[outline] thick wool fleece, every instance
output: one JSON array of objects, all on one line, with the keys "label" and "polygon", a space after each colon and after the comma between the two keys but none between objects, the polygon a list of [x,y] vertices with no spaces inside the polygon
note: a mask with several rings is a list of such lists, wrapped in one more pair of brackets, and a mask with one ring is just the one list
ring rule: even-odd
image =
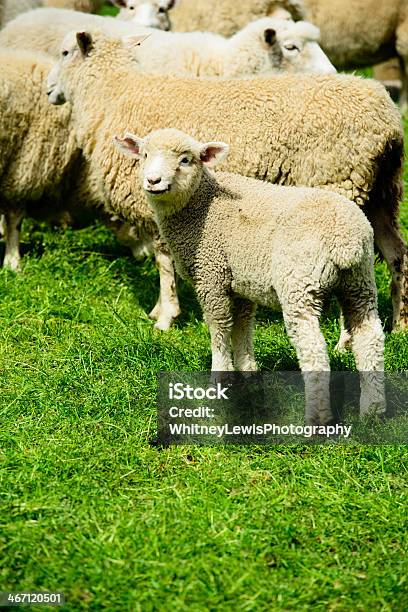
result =
[{"label": "thick wool fleece", "polygon": [[301,0],[240,0],[238,9],[236,0],[179,0],[172,12],[173,31],[187,32],[197,30],[214,32],[226,36],[230,36],[247,25],[250,21],[267,16],[271,16],[276,9],[282,8],[288,11],[295,20],[304,19],[305,13]]},{"label": "thick wool fleece", "polygon": [[150,33],[152,30],[115,18],[84,14],[78,11],[48,8],[50,9],[40,8],[22,14],[6,25],[0,32],[0,46],[10,48],[44,53],[55,58],[59,56],[61,44],[65,36],[72,30],[97,29],[111,36],[122,37],[136,35],[143,32]]},{"label": "thick wool fleece", "polygon": [[401,173],[403,150],[403,133],[399,114],[383,87],[376,82],[351,76],[319,77],[282,75],[265,79],[211,81],[157,77],[140,74],[135,63],[129,62],[132,56],[120,41],[110,40],[96,34],[93,48],[88,57],[66,67],[63,76],[69,100],[73,101],[73,115],[81,145],[92,164],[101,169],[101,177],[128,218],[132,216],[135,199],[142,201],[140,187],[129,184],[129,175],[134,162],[125,160],[118,164],[118,156],[111,142],[114,136],[128,130],[144,135],[155,129],[176,126],[201,141],[216,139],[230,143],[232,150],[223,169],[281,184],[323,187],[338,192],[362,206],[373,225],[377,243],[393,273],[395,319],[402,324],[408,324],[408,303],[401,303],[408,297],[408,266],[406,248],[398,230],[398,209],[402,191]]},{"label": "thick wool fleece", "polygon": [[100,9],[103,4],[103,0],[2,0],[4,5],[4,23],[13,20],[18,15],[35,8],[42,7],[48,8],[51,7],[65,9],[71,9],[84,12],[95,12]]},{"label": "thick wool fleece", "polygon": [[50,59],[21,52],[14,52],[2,49],[0,53],[0,131],[1,135],[0,174],[0,207],[3,212],[11,208],[24,208],[29,203],[37,202],[47,194],[57,200],[58,189],[72,164],[79,154],[75,139],[69,128],[71,111],[70,107],[53,108],[47,101],[44,82],[51,66]]}]

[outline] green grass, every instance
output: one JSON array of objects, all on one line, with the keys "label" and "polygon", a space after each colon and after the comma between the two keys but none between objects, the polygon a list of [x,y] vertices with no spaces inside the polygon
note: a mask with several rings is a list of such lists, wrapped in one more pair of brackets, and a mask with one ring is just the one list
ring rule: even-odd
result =
[{"label": "green grass", "polygon": [[[136,263],[103,227],[95,227],[77,231],[54,231],[27,222],[24,227],[24,270],[19,276],[0,271],[0,590],[61,590],[68,598],[67,610],[310,610],[406,610],[408,597],[406,478],[408,467],[407,447],[222,447],[212,448],[180,447],[161,450],[148,446],[155,429],[155,375],[158,370],[206,370],[210,363],[209,337],[192,291],[181,284],[182,315],[176,327],[166,335],[155,331],[146,315],[157,297],[157,274],[151,261]],[[295,353],[286,336],[280,316],[262,311],[256,332],[256,354],[262,369],[296,369]],[[408,370],[408,333],[387,334],[386,365],[388,370]],[[351,356],[337,357],[332,351],[338,336],[337,312],[333,308],[323,323],[334,369],[354,368]],[[391,315],[388,274],[382,263],[377,268],[381,315],[389,331]],[[408,204],[401,211],[406,236],[408,228]]]}]

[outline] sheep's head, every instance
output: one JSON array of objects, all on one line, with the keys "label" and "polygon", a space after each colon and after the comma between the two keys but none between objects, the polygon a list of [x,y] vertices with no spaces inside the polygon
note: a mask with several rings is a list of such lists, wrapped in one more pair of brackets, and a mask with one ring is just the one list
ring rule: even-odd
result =
[{"label": "sheep's head", "polygon": [[169,15],[169,11],[175,6],[177,0],[112,0],[113,4],[120,8],[118,18],[120,19],[132,21],[136,24],[142,26],[155,28],[168,31],[171,30],[171,23]]},{"label": "sheep's head", "polygon": [[140,160],[140,175],[143,188],[150,200],[158,210],[170,212],[179,206],[184,206],[199,185],[206,167],[213,167],[224,159],[228,153],[229,149],[228,145],[222,142],[213,142],[201,143],[181,131],[173,129],[163,129],[151,133],[144,139],[127,132],[123,139],[116,137],[114,141],[119,150],[129,157]]},{"label": "sheep's head", "polygon": [[[50,103],[57,105],[63,104],[67,101],[71,101],[75,90],[75,86],[80,82],[79,73],[77,74],[77,78],[72,79],[72,73],[76,74],[87,63],[89,58],[99,54],[104,62],[108,56],[112,62],[113,56],[108,52],[115,46],[127,55],[123,60],[128,63],[132,61],[137,61],[134,52],[131,57],[123,46],[120,40],[111,39],[98,32],[94,33],[86,32],[70,32],[64,39],[60,51],[60,56],[47,77],[47,94]],[[132,40],[132,46],[135,47],[149,36],[145,34],[137,37],[133,35]]]},{"label": "sheep's head", "polygon": [[[252,22],[231,39],[231,43],[237,50],[237,59],[239,60],[241,54],[247,53],[254,72],[260,74],[277,73],[281,72],[288,73],[302,73],[331,74],[337,72],[319,45],[320,30],[308,22],[296,22],[287,18],[266,17]],[[258,63],[254,64],[255,57]]]}]

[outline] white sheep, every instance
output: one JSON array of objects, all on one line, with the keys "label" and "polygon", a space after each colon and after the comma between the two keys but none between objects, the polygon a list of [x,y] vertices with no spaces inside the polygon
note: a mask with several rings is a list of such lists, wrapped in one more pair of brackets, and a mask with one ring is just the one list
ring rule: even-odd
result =
[{"label": "white sheep", "polygon": [[386,410],[382,376],[377,377],[377,384],[372,390],[373,372],[383,372],[384,337],[377,311],[377,297],[374,273],[373,231],[366,217],[357,205],[334,193],[318,189],[276,186],[232,173],[212,174],[206,169],[225,159],[229,146],[221,142],[200,143],[177,129],[156,130],[143,140],[128,132],[123,139],[116,138],[116,146],[128,156],[141,161],[139,172],[144,191],[153,210],[162,236],[170,247],[179,275],[193,283],[211,334],[212,370],[224,372],[234,370],[230,344],[231,342],[236,369],[249,371],[257,369],[253,349],[253,326],[256,304],[282,308],[286,330],[296,350],[302,372],[306,374],[306,416],[309,423],[328,423],[331,419],[328,377],[321,374],[330,370],[327,347],[319,326],[319,318],[326,298],[334,293],[342,306],[358,369],[362,372],[361,414]]},{"label": "white sheep", "polygon": [[287,19],[265,18],[250,23],[230,38],[225,38],[215,34],[203,32],[182,33],[172,32],[158,32],[148,38],[138,50],[137,57],[141,69],[149,73],[179,76],[214,77],[216,76],[234,78],[258,74],[269,74],[283,72],[299,73],[304,72],[326,74],[336,73],[335,69],[318,44],[319,30],[307,22],[295,22]]},{"label": "white sheep", "polygon": [[176,0],[111,0],[114,5],[120,8],[118,16],[119,19],[134,21],[140,25],[151,27],[166,31],[171,30],[171,22],[169,12],[176,5]]},{"label": "white sheep", "polygon": [[294,22],[290,20],[267,18],[252,23],[229,39],[214,34],[201,32],[189,33],[166,32],[142,27],[134,21],[122,22],[117,19],[82,14],[72,11],[38,9],[18,17],[0,32],[0,46],[38,51],[57,57],[62,39],[73,29],[98,27],[102,31],[113,36],[138,35],[144,32],[149,35],[144,44],[138,51],[137,58],[141,70],[151,73],[179,76],[220,76],[233,78],[256,74],[270,74],[282,72],[304,72],[328,74],[336,71],[318,45],[319,30],[306,22]]},{"label": "white sheep", "polygon": [[[72,103],[76,133],[81,134],[80,145],[101,169],[105,181],[116,181],[117,172],[111,168],[115,160],[109,148],[109,138],[129,127],[140,134],[175,125],[202,141],[214,132],[234,147],[224,169],[281,184],[320,187],[338,192],[362,206],[373,227],[375,239],[392,272],[393,284],[394,325],[402,328],[408,325],[408,253],[398,227],[398,210],[402,192],[403,131],[398,111],[381,84],[347,75],[336,76],[282,75],[263,78],[236,80],[166,78],[141,74],[136,63],[128,60],[136,55],[134,49],[129,50],[127,42],[107,38],[97,33],[81,32],[69,35],[62,45],[60,58],[49,77],[49,98],[53,103],[68,101]],[[130,209],[142,196],[135,185],[131,198],[129,190],[122,194],[121,206]]]},{"label": "white sheep", "polygon": [[104,187],[98,173],[83,160],[71,119],[71,109],[69,105],[57,109],[48,103],[45,88],[45,79],[52,66],[49,58],[25,52],[0,49],[0,212],[4,217],[6,247],[4,266],[15,271],[20,268],[19,234],[22,221],[26,216],[46,220],[64,217],[67,213],[76,217],[87,213],[88,217],[100,219],[131,247],[136,255],[154,251],[160,275],[160,296],[158,304],[150,316],[157,319],[156,327],[166,329],[179,311],[175,287],[173,265],[166,248],[159,239],[157,227],[145,202],[135,203],[130,207],[132,211],[132,227],[126,232],[126,212],[121,210],[120,202],[116,202],[115,219],[109,206],[109,193]]}]

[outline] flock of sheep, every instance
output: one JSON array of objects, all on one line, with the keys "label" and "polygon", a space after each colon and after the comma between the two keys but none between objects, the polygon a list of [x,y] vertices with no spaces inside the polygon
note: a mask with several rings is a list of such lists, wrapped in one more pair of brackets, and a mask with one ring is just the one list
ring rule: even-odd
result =
[{"label": "flock of sheep", "polygon": [[[330,370],[327,349],[318,320],[326,297],[335,294],[342,310],[342,329],[338,349],[352,348],[361,377],[361,413],[384,411],[383,363],[384,337],[378,316],[374,269],[374,242],[392,271],[393,326],[404,329],[408,323],[408,253],[399,229],[398,215],[402,192],[403,134],[400,113],[383,86],[375,81],[336,73],[335,68],[384,60],[398,53],[404,60],[404,25],[400,2],[390,2],[387,11],[375,6],[378,22],[368,38],[353,29],[346,1],[295,0],[112,0],[121,10],[116,18],[78,12],[99,10],[101,2],[86,0],[0,0],[4,25],[0,32],[0,203],[6,248],[4,266],[17,271],[20,265],[19,232],[25,216],[67,224],[99,217],[137,257],[154,252],[160,276],[160,296],[150,315],[158,329],[167,330],[180,312],[174,268],[194,285],[210,330],[214,371],[256,370],[252,340],[256,303],[280,308],[303,372],[320,373],[306,377],[306,417],[311,424],[330,421],[329,380],[320,374]],[[387,48],[384,22],[388,19],[395,48]],[[372,0],[353,0],[358,7],[368,8]],[[364,16],[369,25],[372,13]]]}]

